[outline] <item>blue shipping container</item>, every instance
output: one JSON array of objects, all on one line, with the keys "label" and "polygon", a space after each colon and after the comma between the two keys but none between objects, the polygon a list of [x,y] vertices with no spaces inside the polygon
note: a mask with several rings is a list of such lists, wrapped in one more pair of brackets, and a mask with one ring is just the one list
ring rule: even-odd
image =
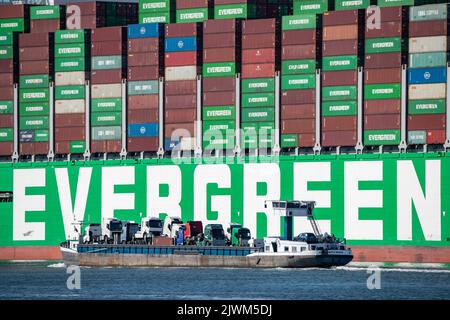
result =
[{"label": "blue shipping container", "polygon": [[444,67],[440,67],[436,68],[429,68],[409,69],[409,84],[421,84],[442,83],[446,83],[447,79],[447,69]]},{"label": "blue shipping container", "polygon": [[142,124],[129,124],[128,127],[128,136],[131,137],[157,137],[159,134],[158,123],[146,123]]},{"label": "blue shipping container", "polygon": [[35,133],[34,130],[20,130],[19,133],[19,141],[22,142],[32,142],[34,141],[34,137]]},{"label": "blue shipping container", "polygon": [[181,142],[178,140],[173,140],[170,138],[165,138],[164,145],[164,150],[167,151],[171,151]]},{"label": "blue shipping container", "polygon": [[128,39],[149,38],[156,38],[160,36],[161,32],[161,24],[153,23],[149,24],[140,24],[128,25]]},{"label": "blue shipping container", "polygon": [[195,51],[197,50],[197,46],[196,37],[184,37],[182,38],[167,38],[165,41],[165,51],[168,52],[176,52],[191,51]]}]

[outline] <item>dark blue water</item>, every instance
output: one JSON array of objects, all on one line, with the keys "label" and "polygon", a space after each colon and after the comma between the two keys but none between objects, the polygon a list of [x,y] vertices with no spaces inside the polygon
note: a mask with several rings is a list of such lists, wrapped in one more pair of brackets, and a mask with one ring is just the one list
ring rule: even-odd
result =
[{"label": "dark blue water", "polygon": [[142,268],[80,268],[80,290],[69,290],[66,283],[69,276],[63,264],[48,262],[31,263],[0,263],[0,299],[134,299],[169,299],[174,300],[183,299],[245,299],[289,299],[301,300],[316,299],[360,299],[364,300],[379,299],[450,299],[450,270],[414,270],[408,271],[396,269],[382,270],[380,274],[380,289],[369,290],[367,286],[368,274],[366,269],[347,267],[327,270],[317,269],[269,269],[265,270],[253,269],[226,269]]}]

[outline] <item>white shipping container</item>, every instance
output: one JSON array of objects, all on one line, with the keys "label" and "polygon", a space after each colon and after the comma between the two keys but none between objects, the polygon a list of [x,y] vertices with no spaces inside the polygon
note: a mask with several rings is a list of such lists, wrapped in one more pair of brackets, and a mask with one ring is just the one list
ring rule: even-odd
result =
[{"label": "white shipping container", "polygon": [[429,84],[409,85],[409,100],[428,99],[446,99],[446,83],[440,83],[436,84]]},{"label": "white shipping container", "polygon": [[415,53],[436,52],[447,51],[447,36],[436,36],[432,37],[427,37],[409,38],[409,53]]},{"label": "white shipping container", "polygon": [[58,114],[75,114],[84,113],[85,111],[85,100],[83,99],[76,99],[72,100],[56,100],[55,103],[55,113]]},{"label": "white shipping container", "polygon": [[116,84],[112,84],[92,85],[91,88],[91,99],[104,98],[121,98],[122,94],[122,85],[123,84],[120,83]]},{"label": "white shipping container", "polygon": [[197,76],[197,67],[195,66],[183,66],[181,67],[169,67],[165,68],[165,80],[168,81],[173,81],[192,80],[196,80]]},{"label": "white shipping container", "polygon": [[58,86],[66,86],[77,85],[77,86],[86,84],[85,83],[85,72],[83,71],[78,71],[74,72],[59,72],[55,73],[55,85]]}]

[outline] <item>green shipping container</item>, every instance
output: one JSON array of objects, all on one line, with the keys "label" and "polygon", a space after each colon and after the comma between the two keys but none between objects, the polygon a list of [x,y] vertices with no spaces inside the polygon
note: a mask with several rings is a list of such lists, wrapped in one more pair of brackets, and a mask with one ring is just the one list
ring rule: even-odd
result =
[{"label": "green shipping container", "polygon": [[282,61],[282,74],[284,75],[299,74],[315,74],[316,66],[316,61],[314,60],[290,60],[286,61]]},{"label": "green shipping container", "polygon": [[269,147],[273,146],[275,142],[275,138],[273,134],[270,134],[266,135],[262,135],[258,136],[258,142],[259,148]]},{"label": "green shipping container", "polygon": [[413,145],[417,144],[419,145],[426,144],[426,140],[427,136],[426,131],[408,131],[408,144],[412,144]]},{"label": "green shipping container", "polygon": [[0,128],[0,142],[9,142],[14,140],[13,132],[13,128]]},{"label": "green shipping container", "polygon": [[22,18],[14,18],[10,19],[0,19],[0,30],[2,33],[5,32],[23,32],[25,31],[24,24],[24,19]]},{"label": "green shipping container", "polygon": [[139,23],[143,24],[144,23],[148,24],[149,23],[168,23],[175,22],[173,16],[174,18],[174,14],[170,12],[159,12],[152,14],[154,13],[141,13],[140,11],[139,16]]},{"label": "green shipping container", "polygon": [[0,101],[0,114],[12,114],[14,110],[13,103],[13,101]]},{"label": "green shipping container", "polygon": [[92,70],[102,70],[121,69],[122,67],[122,56],[118,55],[119,56],[102,56],[92,57]]},{"label": "green shipping container", "polygon": [[433,4],[422,6],[416,6],[410,8],[410,21],[420,21],[443,20],[447,20],[447,3],[443,4]]},{"label": "green shipping container", "polygon": [[208,77],[231,77],[235,76],[236,72],[236,63],[234,62],[222,62],[220,63],[207,63],[203,64],[203,75],[205,78]]},{"label": "green shipping container", "polygon": [[49,75],[45,74],[41,74],[43,75],[32,75],[20,76],[19,81],[20,88],[28,89],[33,88],[48,88],[49,86]]},{"label": "green shipping container", "polygon": [[365,100],[384,99],[401,99],[401,84],[397,83],[393,84],[381,84],[365,85],[364,90],[364,96]]},{"label": "green shipping container", "polygon": [[410,100],[409,103],[408,108],[409,108],[408,112],[410,115],[431,114],[442,114],[446,113],[446,101],[445,99],[442,99],[438,100]]},{"label": "green shipping container", "polygon": [[55,61],[55,72],[68,72],[81,71],[85,71],[86,68],[85,59],[84,57],[74,57],[70,58],[56,58]]},{"label": "green shipping container", "polygon": [[221,131],[225,136],[226,130],[234,132],[235,128],[236,128],[235,123],[235,121],[203,121],[203,131],[204,135],[207,131]]},{"label": "green shipping container", "polygon": [[399,37],[393,37],[389,38],[383,38],[367,39],[365,43],[365,48],[366,54],[381,53],[397,52],[401,52],[402,44],[401,38]]},{"label": "green shipping container", "polygon": [[315,29],[317,25],[317,19],[316,15],[310,14],[303,14],[305,15],[287,16],[283,16],[282,19],[282,30],[288,30],[309,29]]},{"label": "green shipping container", "polygon": [[85,141],[71,141],[70,144],[70,153],[75,154],[79,154],[84,153],[86,149],[86,145]]},{"label": "green shipping container", "polygon": [[25,130],[44,129],[48,129],[49,127],[49,117],[47,116],[35,116],[31,117],[19,117],[19,126],[20,130]]},{"label": "green shipping container", "polygon": [[59,19],[60,17],[60,7],[56,5],[54,6],[34,6],[30,8],[30,17],[32,20],[43,19]]},{"label": "green shipping container", "polygon": [[169,11],[172,9],[171,5],[171,1],[175,4],[175,0],[139,0],[139,12],[143,12],[148,13],[148,12],[152,13]]},{"label": "green shipping container", "polygon": [[94,112],[120,112],[122,109],[122,99],[120,98],[105,98],[103,99],[92,99],[91,102],[91,111]]},{"label": "green shipping container", "polygon": [[264,122],[275,121],[275,112],[274,108],[260,108],[256,109],[243,109],[242,112],[242,116],[241,121],[244,122]]},{"label": "green shipping container", "polygon": [[91,125],[94,126],[120,126],[122,123],[122,113],[120,112],[92,112],[91,117]]},{"label": "green shipping container", "polygon": [[120,140],[121,138],[121,127],[119,126],[109,126],[105,127],[93,127],[92,130],[92,140],[98,141],[113,140]]},{"label": "green shipping container", "polygon": [[369,7],[370,5],[370,0],[335,0],[335,9],[336,11],[341,10],[348,10],[365,9]]},{"label": "green shipping container", "polygon": [[211,18],[213,18],[209,16],[209,9],[207,8],[196,8],[192,9],[188,9],[178,10],[176,12],[176,22],[179,23],[185,23],[202,22]]},{"label": "green shipping container", "polygon": [[47,88],[42,88],[38,89],[20,89],[19,97],[20,97],[19,101],[22,102],[44,102],[49,100],[49,89]]},{"label": "green shipping container", "polygon": [[215,6],[214,11],[214,19],[230,19],[234,18],[236,19],[243,18],[241,19],[256,18],[256,4],[251,4],[239,3],[237,4],[219,5]]},{"label": "green shipping container", "polygon": [[59,58],[78,57],[84,57],[85,55],[85,44],[83,43],[70,43],[68,44],[56,44],[54,54],[55,52],[55,58]]},{"label": "green shipping container", "polygon": [[381,7],[388,7],[405,6],[410,6],[414,5],[414,0],[378,0],[378,6]]},{"label": "green shipping container", "polygon": [[322,116],[327,116],[325,117],[334,116],[352,116],[357,115],[357,102],[355,101],[332,101],[330,102],[323,102],[322,107]]},{"label": "green shipping container", "polygon": [[409,57],[409,67],[412,68],[420,68],[433,67],[446,66],[447,62],[447,56],[446,52],[433,52],[429,53],[424,53],[410,54]]},{"label": "green shipping container", "polygon": [[159,90],[159,82],[156,80],[149,80],[147,81],[136,81],[128,82],[128,95],[147,95],[158,94]]},{"label": "green shipping container", "polygon": [[294,0],[294,2],[293,7],[294,5],[293,11],[294,15],[307,14],[320,14],[325,12],[328,11],[329,5],[329,0]]},{"label": "green shipping container", "polygon": [[310,74],[312,75],[293,75],[283,76],[282,78],[282,82],[281,86],[282,90],[288,90],[307,89],[311,89],[315,88],[316,84],[315,82],[316,78],[315,74]]},{"label": "green shipping container", "polygon": [[401,138],[400,130],[367,130],[369,131],[364,131],[364,144],[369,146],[380,145],[396,145],[400,144]]},{"label": "green shipping container", "polygon": [[0,30],[0,46],[6,46],[13,45],[13,33],[11,32],[4,32]]},{"label": "green shipping container", "polygon": [[352,70],[357,69],[358,65],[358,60],[357,56],[349,55],[351,56],[341,56],[323,57],[323,71],[331,71]]},{"label": "green shipping container", "polygon": [[235,136],[224,136],[223,138],[217,137],[211,137],[209,140],[207,136],[203,141],[203,149],[206,150],[223,149],[227,149],[229,150],[234,148],[235,146]]},{"label": "green shipping container", "polygon": [[245,93],[252,93],[269,92],[273,92],[275,89],[275,82],[274,78],[260,78],[258,79],[243,79],[242,82],[242,92]]},{"label": "green shipping container", "polygon": [[55,87],[55,99],[58,100],[80,99],[85,99],[85,86],[57,86],[59,87]]},{"label": "green shipping container", "polygon": [[274,107],[275,103],[275,94],[273,93],[257,93],[253,94],[244,94],[242,98],[242,107]]},{"label": "green shipping container", "polygon": [[275,129],[275,125],[274,122],[262,122],[258,124],[258,127],[259,133],[270,132],[274,130]]},{"label": "green shipping container", "polygon": [[48,142],[49,140],[49,131],[47,130],[36,130],[35,132],[34,141],[37,142]]},{"label": "green shipping container", "polygon": [[85,31],[83,30],[57,30],[55,33],[55,44],[72,43],[84,43],[85,41]]},{"label": "green shipping container", "polygon": [[357,100],[357,87],[355,86],[334,86],[330,87],[323,87],[322,90],[322,100],[325,101],[329,101],[350,100]]},{"label": "green shipping container", "polygon": [[235,107],[236,106],[215,106],[213,107],[203,107],[202,112],[204,122],[205,121],[217,121],[230,120],[234,120],[236,116]]},{"label": "green shipping container", "polygon": [[298,146],[298,135],[292,134],[282,134],[281,136],[280,143],[282,148],[294,148]]},{"label": "green shipping container", "polygon": [[19,114],[21,117],[24,116],[48,116],[50,111],[49,106],[49,102],[40,102],[36,103],[20,103],[19,106]]},{"label": "green shipping container", "polygon": [[0,48],[0,59],[13,59],[14,55],[13,47],[11,46],[3,46],[1,47]]}]

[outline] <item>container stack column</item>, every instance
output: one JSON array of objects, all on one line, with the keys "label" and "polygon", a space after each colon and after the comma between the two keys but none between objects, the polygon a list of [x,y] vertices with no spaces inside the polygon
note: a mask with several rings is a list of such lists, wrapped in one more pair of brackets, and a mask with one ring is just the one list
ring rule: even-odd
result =
[{"label": "container stack column", "polygon": [[202,23],[184,23],[182,24],[169,24],[165,26],[165,110],[164,119],[165,151],[171,151],[177,146],[177,150],[192,151],[201,146],[196,146],[197,128],[197,97],[198,93],[197,82],[197,76],[201,63],[202,57],[201,53]]},{"label": "container stack column", "polygon": [[127,152],[157,152],[159,147],[159,117],[163,115],[159,115],[159,78],[162,73],[163,61],[163,29],[161,24],[139,24],[137,25],[128,25],[128,106],[127,122],[128,128]]},{"label": "container stack column", "polygon": [[139,0],[139,23],[143,24],[154,23],[171,23],[176,22],[176,0]]},{"label": "container stack column", "polygon": [[281,137],[280,142],[282,148],[312,148],[316,143],[315,139],[316,123],[316,107],[315,103],[316,99],[315,93],[316,83],[316,67],[317,55],[316,42],[318,36],[316,27],[319,15],[298,15],[296,16],[287,16],[283,17],[282,26],[282,86],[281,123],[280,127]]},{"label": "container stack column", "polygon": [[276,19],[260,19],[258,20],[249,20],[243,21],[242,28],[242,95],[241,126],[243,133],[241,147],[245,149],[261,149],[272,148],[274,141],[275,117],[275,72],[280,62],[279,52],[276,47],[280,45],[279,36],[279,21]]},{"label": "container stack column", "polygon": [[122,88],[122,79],[125,78],[124,71],[126,68],[126,28],[120,27],[109,27],[107,28],[95,29],[91,31],[91,53],[92,57],[91,64],[91,125],[92,129],[91,136],[91,153],[120,153],[122,150],[122,108],[127,107],[122,104],[123,95]]},{"label": "container stack column", "polygon": [[233,150],[235,145],[236,115],[236,73],[240,73],[241,37],[241,21],[234,19],[226,19],[222,20],[208,20],[203,24],[203,107],[202,111],[203,133],[203,149],[208,151],[215,150]]},{"label": "container stack column", "polygon": [[408,144],[413,145],[442,145],[446,142],[447,66],[448,4],[436,4],[414,7],[410,7],[409,39],[410,67],[408,74],[409,92],[408,121]]}]

